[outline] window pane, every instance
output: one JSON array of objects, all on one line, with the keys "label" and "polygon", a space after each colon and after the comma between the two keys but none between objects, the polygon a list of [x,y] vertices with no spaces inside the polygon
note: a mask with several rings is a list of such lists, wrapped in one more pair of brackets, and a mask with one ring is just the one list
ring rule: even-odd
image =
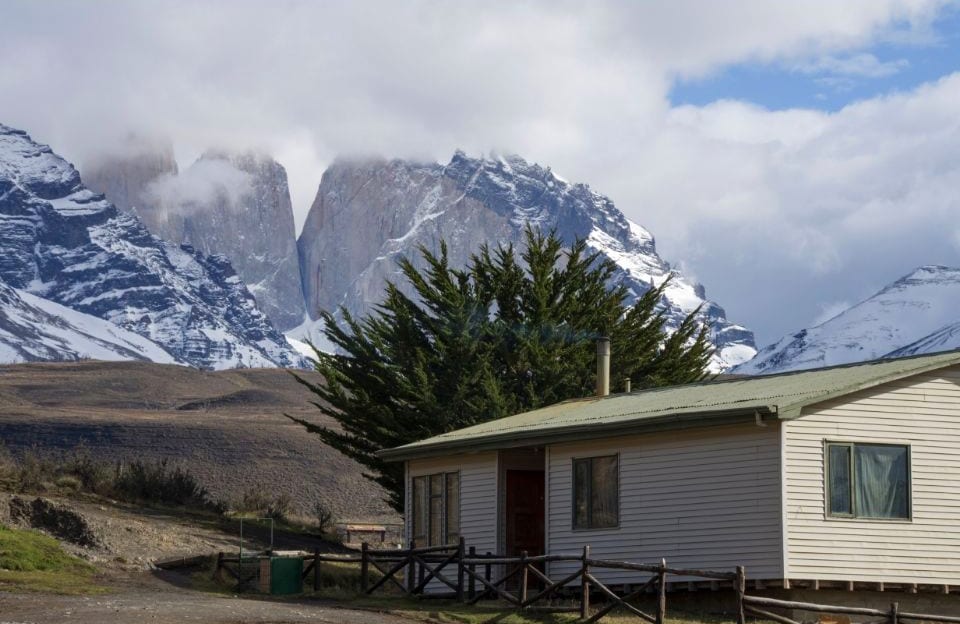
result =
[{"label": "window pane", "polygon": [[592,517],[591,527],[596,528],[616,527],[618,523],[618,460],[616,456],[593,458],[591,491]]},{"label": "window pane", "polygon": [[459,473],[448,473],[446,476],[446,544],[458,543],[460,535],[460,521],[459,517],[460,513],[459,499],[460,485]]},{"label": "window pane", "polygon": [[427,502],[427,477],[415,477],[413,481],[412,522],[412,537],[416,548],[417,547],[427,546],[428,509]]},{"label": "window pane", "polygon": [[574,528],[589,528],[589,493],[590,471],[590,459],[585,460],[581,459],[573,461],[574,469]]},{"label": "window pane", "polygon": [[854,452],[856,467],[856,486],[855,491],[857,516],[874,518],[909,518],[908,496],[909,490],[907,456],[907,448],[903,446],[865,445],[857,445]]},{"label": "window pane", "polygon": [[442,534],[442,497],[430,497],[430,535],[429,546],[441,545],[443,543]]},{"label": "window pane", "polygon": [[838,515],[849,515],[853,513],[851,496],[850,447],[843,445],[828,445],[829,456],[828,460],[829,472],[829,509],[828,513]]},{"label": "window pane", "polygon": [[443,474],[436,474],[430,476],[430,493],[429,546],[442,545],[443,541],[443,529],[442,524],[444,477]]}]

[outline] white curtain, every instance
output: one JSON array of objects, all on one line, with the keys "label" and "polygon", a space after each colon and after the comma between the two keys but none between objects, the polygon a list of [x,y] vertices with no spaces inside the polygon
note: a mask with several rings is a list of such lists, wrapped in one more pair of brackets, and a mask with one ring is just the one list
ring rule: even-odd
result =
[{"label": "white curtain", "polygon": [[901,446],[855,445],[856,501],[857,515],[861,517],[882,518],[909,518],[908,499],[908,483],[907,448]]}]

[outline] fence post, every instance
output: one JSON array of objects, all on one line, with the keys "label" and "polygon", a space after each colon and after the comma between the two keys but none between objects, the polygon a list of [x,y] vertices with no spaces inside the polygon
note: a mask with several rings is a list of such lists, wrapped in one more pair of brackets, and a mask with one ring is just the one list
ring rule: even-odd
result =
[{"label": "fence post", "polygon": [[[486,582],[491,584],[492,576],[492,569],[490,563],[486,563],[484,573]],[[492,556],[492,552],[487,551],[486,555],[488,559]],[[488,586],[484,586],[484,593],[489,592]]]},{"label": "fence post", "polygon": [[315,592],[319,590],[320,586],[320,564],[321,566],[320,557],[320,551],[318,546],[314,548],[313,584],[313,588]]},{"label": "fence post", "polygon": [[666,611],[666,563],[665,558],[662,558],[660,564],[658,574],[658,598],[656,618],[656,624],[664,624]]},{"label": "fence post", "polygon": [[368,551],[369,547],[367,542],[363,541],[361,547],[360,587],[362,593],[366,594],[368,592],[369,570],[369,555]]},{"label": "fence post", "polygon": [[[468,595],[471,600],[476,597],[476,581],[475,577],[476,569],[476,565],[472,562],[469,567],[471,573],[469,577],[469,584]],[[471,560],[474,560],[476,556],[476,548],[472,545],[469,549],[469,556]]]},{"label": "fence post", "polygon": [[738,611],[737,616],[737,624],[745,624],[745,620],[744,599],[746,587],[746,579],[744,566],[736,566],[736,585],[735,589],[737,597],[737,607]]},{"label": "fence post", "polygon": [[457,599],[460,603],[464,602],[465,590],[465,562],[464,564],[466,546],[465,545],[465,538],[461,536],[459,539],[458,550],[458,567],[457,590]]},{"label": "fence post", "polygon": [[413,595],[413,591],[416,587],[416,565],[413,558],[413,551],[415,543],[412,539],[409,544],[408,558],[407,585],[407,592],[409,595]]},{"label": "fence post", "polygon": [[588,618],[590,610],[590,585],[587,579],[589,572],[588,560],[590,555],[590,545],[585,545],[583,549],[581,576],[581,601],[580,616],[583,621]]},{"label": "fence post", "polygon": [[899,603],[897,602],[892,602],[890,609],[890,624],[898,624],[899,615],[898,617]]},{"label": "fence post", "polygon": [[519,597],[521,608],[524,608],[522,604],[526,602],[528,593],[528,567],[526,559],[527,559],[527,551],[523,550],[520,555],[521,575],[521,583]]}]

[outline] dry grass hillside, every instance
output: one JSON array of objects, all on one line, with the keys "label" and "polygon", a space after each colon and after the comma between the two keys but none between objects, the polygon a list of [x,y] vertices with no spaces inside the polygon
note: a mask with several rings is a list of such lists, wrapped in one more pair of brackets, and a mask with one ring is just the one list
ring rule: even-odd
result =
[{"label": "dry grass hillside", "polygon": [[[338,521],[397,521],[391,510],[382,502],[382,490],[362,477],[360,466],[320,442],[318,438],[283,416],[284,412],[319,423],[329,422],[309,402],[314,396],[283,370],[259,369],[206,372],[179,366],[131,362],[90,362],[0,365],[0,441],[12,453],[65,453],[81,445],[96,457],[108,460],[169,458],[195,473],[216,499],[235,500],[251,487],[261,487],[274,494],[284,492],[293,499],[295,511],[307,515],[317,499],[330,506]],[[300,373],[317,379],[314,373]]]}]

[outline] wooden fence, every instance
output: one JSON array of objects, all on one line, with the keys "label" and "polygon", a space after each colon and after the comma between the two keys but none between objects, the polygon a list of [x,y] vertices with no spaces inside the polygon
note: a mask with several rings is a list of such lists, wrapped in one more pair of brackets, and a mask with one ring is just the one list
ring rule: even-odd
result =
[{"label": "wooden fence", "polygon": [[875,609],[863,607],[851,607],[810,603],[775,599],[771,598],[744,595],[741,600],[744,612],[751,615],[783,624],[801,624],[800,621],[767,610],[773,608],[790,612],[799,611],[840,615],[869,616],[878,617],[863,624],[898,624],[902,621],[906,620],[952,624],[960,624],[960,617],[940,615],[904,612],[900,611],[898,602],[892,602],[888,610]]},{"label": "wooden fence", "polygon": [[[517,611],[578,611],[582,623],[591,624],[618,608],[650,624],[665,624],[669,579],[705,579],[732,589],[735,601],[731,606],[738,624],[745,624],[748,615],[780,624],[803,624],[783,613],[803,612],[874,617],[863,624],[903,624],[922,621],[946,624],[960,624],[960,617],[902,612],[894,601],[888,610],[818,604],[746,595],[746,569],[740,565],[733,571],[715,571],[669,567],[664,559],[658,564],[645,564],[592,558],[589,545],[576,555],[504,556],[491,553],[479,554],[462,541],[456,546],[447,546],[400,549],[375,549],[364,543],[359,554],[304,553],[306,564],[301,572],[304,583],[311,579],[314,591],[320,588],[320,567],[324,562],[359,565],[359,589],[363,594],[385,591],[425,598],[449,598],[470,605],[486,600],[500,600]],[[257,578],[257,556],[252,553],[242,560],[219,553],[215,575],[227,572],[243,589]],[[636,573],[636,582],[616,583],[623,590],[618,593],[596,575],[597,570],[616,570]],[[546,563],[565,562],[572,570],[560,578],[552,578],[544,572]],[[638,598],[654,598],[651,613],[638,607]],[[592,597],[602,598],[594,605]]]},{"label": "wooden fence", "polygon": [[[744,567],[728,572],[672,568],[662,559],[659,564],[645,564],[592,558],[589,545],[576,555],[503,556],[491,553],[480,554],[473,548],[468,549],[462,539],[457,546],[409,548],[404,550],[374,549],[365,543],[358,555],[313,554],[313,561],[305,568],[304,577],[324,562],[360,564],[360,591],[369,594],[389,588],[400,593],[427,598],[450,598],[469,605],[485,600],[501,600],[517,610],[558,611],[577,611],[583,622],[592,624],[618,608],[651,624],[664,624],[667,604],[667,578],[701,579],[730,583],[737,597],[738,624],[744,624],[743,598],[746,584]],[[597,576],[596,570],[612,569],[636,573],[637,580],[626,585],[621,582],[616,585],[630,588],[619,593]],[[546,563],[571,562],[576,568],[561,578],[551,578],[544,571]],[[657,597],[650,614],[633,603],[645,595]],[[594,609],[591,603],[593,595],[604,599]],[[315,587],[320,575],[314,574]]]}]

